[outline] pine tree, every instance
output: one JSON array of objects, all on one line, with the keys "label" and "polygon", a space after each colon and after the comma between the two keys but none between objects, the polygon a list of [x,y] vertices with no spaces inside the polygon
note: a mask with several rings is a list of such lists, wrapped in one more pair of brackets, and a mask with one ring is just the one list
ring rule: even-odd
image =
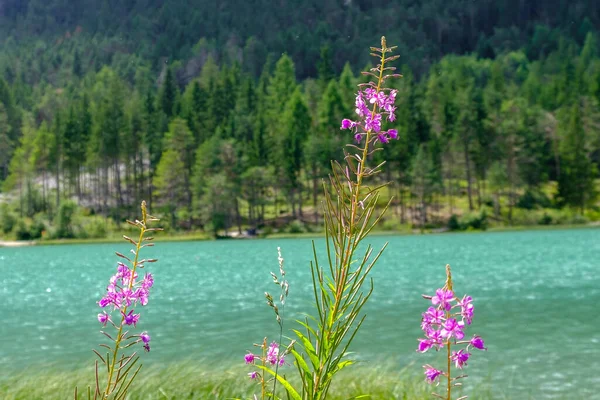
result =
[{"label": "pine tree", "polygon": [[75,111],[73,106],[71,106],[64,127],[62,135],[62,145],[64,157],[63,165],[68,174],[69,182],[71,188],[77,187],[78,171],[81,164],[80,153],[80,147],[85,144],[79,142],[79,128],[77,122]]},{"label": "pine tree", "polygon": [[573,104],[567,111],[563,112],[562,128],[563,130],[563,139],[560,146],[561,160],[561,173],[558,183],[558,191],[557,196],[558,200],[564,204],[578,208],[582,214],[585,209],[595,198],[597,193],[595,189],[594,180],[597,175],[597,169],[590,159],[586,134],[582,121],[581,111],[578,104]]},{"label": "pine tree", "polygon": [[3,105],[6,116],[6,122],[10,128],[7,131],[8,136],[12,143],[16,143],[20,136],[21,132],[21,123],[19,111],[15,104],[13,95],[7,83],[0,77],[0,104]]},{"label": "pine tree", "polygon": [[[183,166],[183,170],[178,170],[184,183],[183,192],[185,201],[180,205],[186,205],[191,213],[192,200],[191,181],[192,170],[194,165],[194,156],[195,142],[192,134],[187,125],[186,121],[180,118],[174,118],[169,125],[169,129],[166,133],[163,140],[163,148],[165,153],[170,151],[176,153]],[[166,163],[167,165],[173,161],[169,160]],[[165,196],[163,190],[163,201]],[[163,175],[166,173],[163,170]]]},{"label": "pine tree", "polygon": [[157,167],[154,182],[156,189],[155,193],[158,204],[166,207],[170,216],[170,221],[172,228],[177,228],[177,217],[176,212],[179,207],[187,202],[187,191],[190,185],[185,181],[186,171],[184,162],[178,153],[174,148],[168,148],[163,154]]},{"label": "pine tree", "polygon": [[154,105],[155,99],[152,92],[148,91],[145,96],[143,110],[143,121],[145,134],[143,138],[148,150],[150,162],[150,168],[152,172],[155,171],[157,165],[160,159],[162,152],[162,134],[158,129],[158,116]]},{"label": "pine tree", "polygon": [[422,230],[428,221],[428,208],[432,195],[437,187],[436,171],[428,144],[424,143],[420,145],[412,164],[411,171],[412,190],[418,201],[419,224]]},{"label": "pine tree", "polygon": [[14,149],[14,145],[11,139],[10,130],[10,126],[8,122],[8,117],[5,110],[4,105],[0,102],[0,183],[8,176],[8,167],[13,154]]},{"label": "pine tree", "polygon": [[323,91],[326,88],[330,81],[334,79],[335,73],[330,47],[326,45],[321,48],[320,59],[317,65],[317,74],[319,83]]},{"label": "pine tree", "polygon": [[339,82],[338,83],[340,94],[344,103],[345,109],[345,115],[349,116],[354,115],[355,105],[356,80],[352,71],[352,69],[349,63],[346,63],[339,78]]},{"label": "pine tree", "polygon": [[51,147],[49,145],[53,140],[52,134],[48,128],[46,122],[44,121],[37,130],[33,145],[33,149],[31,159],[34,173],[38,174],[42,173],[42,210],[47,211],[48,172],[50,168]]},{"label": "pine tree", "polygon": [[75,50],[74,54],[73,61],[72,69],[73,75],[80,78],[83,74],[81,58],[78,50]]},{"label": "pine tree", "polygon": [[300,218],[302,215],[302,203],[300,174],[302,170],[304,161],[303,150],[303,144],[311,128],[311,119],[308,109],[305,104],[301,91],[297,88],[288,103],[282,119],[282,124],[284,128],[284,134],[280,137],[281,145],[281,161],[282,173],[285,187],[287,191],[294,219],[296,216],[296,205],[298,205]]},{"label": "pine tree", "polygon": [[160,93],[159,98],[159,102],[160,108],[165,115],[170,118],[174,115],[178,91],[173,75],[172,69],[167,67],[164,81]]}]

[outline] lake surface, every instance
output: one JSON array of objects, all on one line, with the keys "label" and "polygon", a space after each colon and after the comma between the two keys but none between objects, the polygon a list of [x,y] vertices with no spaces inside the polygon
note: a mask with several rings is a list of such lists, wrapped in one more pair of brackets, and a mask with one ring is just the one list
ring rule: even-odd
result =
[{"label": "lake surface", "polygon": [[[429,304],[420,296],[444,285],[444,264],[452,264],[456,295],[469,294],[474,298],[475,318],[467,334],[479,334],[485,339],[488,351],[474,353],[466,372],[471,376],[464,384],[490,383],[497,398],[518,399],[600,399],[600,229],[407,236],[374,236],[368,241],[378,247],[389,241],[389,246],[372,273],[376,287],[366,310],[368,317],[355,343],[356,356],[366,364],[378,365],[382,360],[401,369],[414,362],[410,368],[420,373],[422,364],[434,362],[435,354],[417,354],[415,350],[420,331],[420,316]],[[146,266],[156,277],[149,304],[144,309],[138,326],[152,334],[152,352],[144,356],[144,365],[199,359],[204,363],[243,363],[243,355],[265,336],[275,338],[277,327],[272,311],[264,302],[264,291],[277,292],[268,272],[278,271],[277,246],[282,248],[290,289],[286,312],[287,327],[294,327],[293,319],[311,308],[309,262],[311,258],[311,239],[293,239],[170,243],[161,243],[159,238],[156,246],[143,254],[147,257],[158,257],[160,262]],[[0,371],[5,376],[32,366],[51,363],[69,368],[78,367],[92,360],[91,349],[102,341],[96,316],[100,309],[96,303],[103,293],[118,260],[113,251],[128,252],[128,245],[72,245],[23,248],[0,248]],[[322,246],[325,239],[316,239]]]}]

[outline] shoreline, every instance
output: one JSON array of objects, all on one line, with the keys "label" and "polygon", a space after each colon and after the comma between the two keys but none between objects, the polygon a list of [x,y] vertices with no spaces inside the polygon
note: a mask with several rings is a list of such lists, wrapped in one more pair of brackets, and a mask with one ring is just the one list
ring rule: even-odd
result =
[{"label": "shoreline", "polygon": [[[577,229],[591,229],[600,228],[600,223],[577,224],[553,225],[534,225],[504,226],[493,227],[486,230],[477,230],[451,231],[443,229],[427,230],[421,231],[417,229],[409,231],[407,230],[381,230],[373,231],[370,235],[377,236],[383,236],[387,235],[394,236],[425,235],[454,234],[473,234],[490,232],[493,233],[527,231],[547,231]],[[323,232],[313,232],[296,234],[288,233],[276,233],[266,236],[214,238],[202,233],[180,234],[170,235],[159,238],[161,242],[217,241],[218,240],[253,240],[276,239],[313,238],[322,238],[325,236]],[[108,238],[88,239],[59,239],[27,241],[5,240],[0,239],[0,248],[11,248],[35,246],[79,244],[110,244],[119,243],[123,241],[122,237],[106,237]]]}]

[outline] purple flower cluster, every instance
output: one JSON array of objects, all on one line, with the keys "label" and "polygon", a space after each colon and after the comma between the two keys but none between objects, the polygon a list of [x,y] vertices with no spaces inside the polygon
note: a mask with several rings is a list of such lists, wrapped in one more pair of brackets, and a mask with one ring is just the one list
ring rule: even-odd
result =
[{"label": "purple flower cluster", "polygon": [[[244,358],[246,364],[253,364],[257,360],[261,360],[269,364],[273,366],[278,364],[279,366],[283,366],[285,361],[284,359],[284,355],[279,356],[279,346],[277,342],[272,342],[269,346],[267,350],[265,359],[262,360],[260,356],[255,355],[251,353],[247,353]],[[255,379],[257,376],[257,372],[248,373],[251,379]],[[265,343],[266,346],[266,340]]]},{"label": "purple flower cluster", "polygon": [[[455,297],[452,291],[438,288],[435,295],[430,297],[432,305],[422,315],[421,327],[425,334],[425,339],[420,339],[417,351],[423,353],[432,348],[440,349],[446,345],[455,344],[466,344],[465,348],[452,352],[450,357],[456,368],[462,369],[466,365],[470,355],[470,348],[485,350],[484,340],[478,336],[474,336],[469,340],[463,342],[465,325],[471,325],[474,309],[471,296],[465,296],[461,299]],[[426,364],[425,369],[426,380],[432,384],[443,372]]]},{"label": "purple flower cluster", "polygon": [[[135,313],[134,309],[127,311],[128,307],[138,305],[145,306],[148,302],[149,291],[154,282],[153,277],[151,273],[146,273],[142,280],[138,280],[138,274],[134,272],[126,265],[119,262],[116,273],[110,279],[106,295],[97,302],[101,308],[112,306],[108,314],[105,310],[97,316],[99,322],[104,326],[110,321],[116,328],[118,326],[112,321],[110,311],[120,310],[122,325],[131,325],[136,326],[140,317],[139,313]],[[139,336],[144,345],[144,349],[150,352],[150,337],[145,331]]]},{"label": "purple flower cluster", "polygon": [[[378,90],[372,87],[369,87],[357,93],[355,104],[356,106],[356,113],[359,118],[358,122],[347,119],[342,119],[341,129],[351,129],[355,134],[355,139],[359,144],[366,132],[374,132],[381,143],[388,143],[390,139],[398,139],[398,132],[396,129],[382,130],[382,116],[385,115],[388,121],[392,122],[396,119],[395,115],[396,107],[394,106],[397,90],[390,90],[388,95],[382,90]],[[369,103],[373,109],[369,109]]]}]

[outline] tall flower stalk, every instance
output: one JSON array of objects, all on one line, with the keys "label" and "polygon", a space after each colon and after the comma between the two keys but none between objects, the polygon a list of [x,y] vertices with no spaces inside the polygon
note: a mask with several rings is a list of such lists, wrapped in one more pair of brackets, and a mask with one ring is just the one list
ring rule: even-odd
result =
[{"label": "tall flower stalk", "polygon": [[369,83],[360,84],[356,99],[356,119],[343,119],[340,129],[352,131],[356,142],[347,146],[351,150],[345,153],[345,163],[332,162],[332,173],[328,185],[324,183],[325,201],[324,213],[327,253],[327,266],[320,262],[314,241],[311,270],[317,314],[299,321],[302,328],[293,330],[297,338],[297,345],[289,350],[293,356],[301,381],[301,387],[297,390],[275,371],[267,369],[285,388],[288,398],[296,400],[326,400],[331,383],[338,372],[354,363],[348,356],[348,349],[365,319],[361,312],[373,290],[372,280],[367,283],[368,289],[363,287],[371,270],[383,252],[385,246],[374,255],[372,247],[368,246],[363,254],[357,255],[358,248],[386,211],[390,203],[377,215],[376,210],[380,189],[386,185],[368,186],[366,180],[381,171],[382,164],[370,168],[368,164],[370,157],[380,146],[399,136],[396,129],[382,130],[384,118],[388,121],[395,121],[395,98],[398,91],[386,88],[387,79],[401,76],[388,64],[400,56],[389,56],[395,48],[387,46],[386,41],[382,36],[381,48],[371,47],[371,54],[377,58],[377,67],[362,73],[373,78]]},{"label": "tall flower stalk", "polygon": [[[105,328],[108,324],[117,331],[111,334],[104,330],[100,332],[109,340],[108,344],[99,345],[107,350],[105,356],[97,350],[92,350],[106,368],[106,372],[98,370],[98,359],[95,363],[95,386],[92,394],[92,388],[88,386],[88,399],[111,399],[118,400],[126,398],[129,388],[142,367],[138,362],[139,358],[136,351],[126,356],[125,350],[141,342],[145,351],[150,352],[150,335],[145,331],[136,334],[130,332],[131,326],[136,329],[140,318],[140,313],[136,313],[135,306],[145,306],[148,302],[150,290],[154,282],[152,274],[147,272],[140,280],[140,270],[144,269],[146,263],[154,263],[157,259],[140,259],[141,248],[154,246],[152,236],[145,236],[149,233],[162,230],[158,228],[150,228],[147,224],[159,220],[147,213],[146,202],[141,203],[142,220],[128,221],[140,231],[137,240],[124,235],[123,238],[135,247],[131,250],[133,259],[116,251],[117,256],[125,261],[118,262],[116,273],[110,278],[106,293],[97,303],[103,310],[97,317],[100,324]],[[106,383],[101,383],[101,377],[106,379]],[[75,388],[75,399],[79,398]]]},{"label": "tall flower stalk", "polygon": [[[471,296],[466,295],[460,300],[454,293],[450,266],[446,265],[446,284],[441,288],[436,290],[436,294],[432,296],[423,295],[424,299],[431,300],[432,305],[422,316],[421,327],[425,334],[425,339],[419,339],[419,345],[417,351],[423,353],[432,348],[439,350],[446,349],[446,369],[437,369],[428,364],[424,366],[427,383],[439,383],[440,377],[445,377],[446,383],[446,394],[431,393],[435,397],[447,400],[452,400],[452,388],[462,386],[460,380],[468,376],[464,374],[452,376],[452,363],[455,368],[461,370],[466,366],[471,354],[472,349],[486,350],[483,339],[479,336],[474,336],[469,340],[463,340],[465,336],[464,330],[466,325],[470,325],[473,318],[474,309]],[[460,396],[457,400],[465,399],[469,396]]]},{"label": "tall flower stalk", "polygon": [[[262,372],[254,370],[247,374],[253,380],[257,380],[261,390],[261,400],[268,399],[275,399],[277,390],[277,382],[281,381],[286,390],[293,390],[284,377],[280,376],[279,371],[279,367],[283,366],[285,362],[285,357],[291,350],[295,342],[293,340],[282,352],[280,348],[283,338],[284,315],[285,303],[289,293],[289,284],[285,277],[284,259],[281,254],[281,250],[278,246],[278,252],[279,276],[275,273],[271,272],[271,276],[274,284],[280,287],[279,306],[269,292],[265,292],[265,296],[268,306],[273,309],[276,319],[280,329],[278,342],[272,342],[269,346],[266,336],[263,340],[262,344],[256,344],[253,346],[261,348],[261,357],[250,352],[245,355],[245,362],[262,371]],[[271,391],[267,390],[271,380],[273,387]],[[273,376],[269,379],[266,377],[265,372]]]}]

